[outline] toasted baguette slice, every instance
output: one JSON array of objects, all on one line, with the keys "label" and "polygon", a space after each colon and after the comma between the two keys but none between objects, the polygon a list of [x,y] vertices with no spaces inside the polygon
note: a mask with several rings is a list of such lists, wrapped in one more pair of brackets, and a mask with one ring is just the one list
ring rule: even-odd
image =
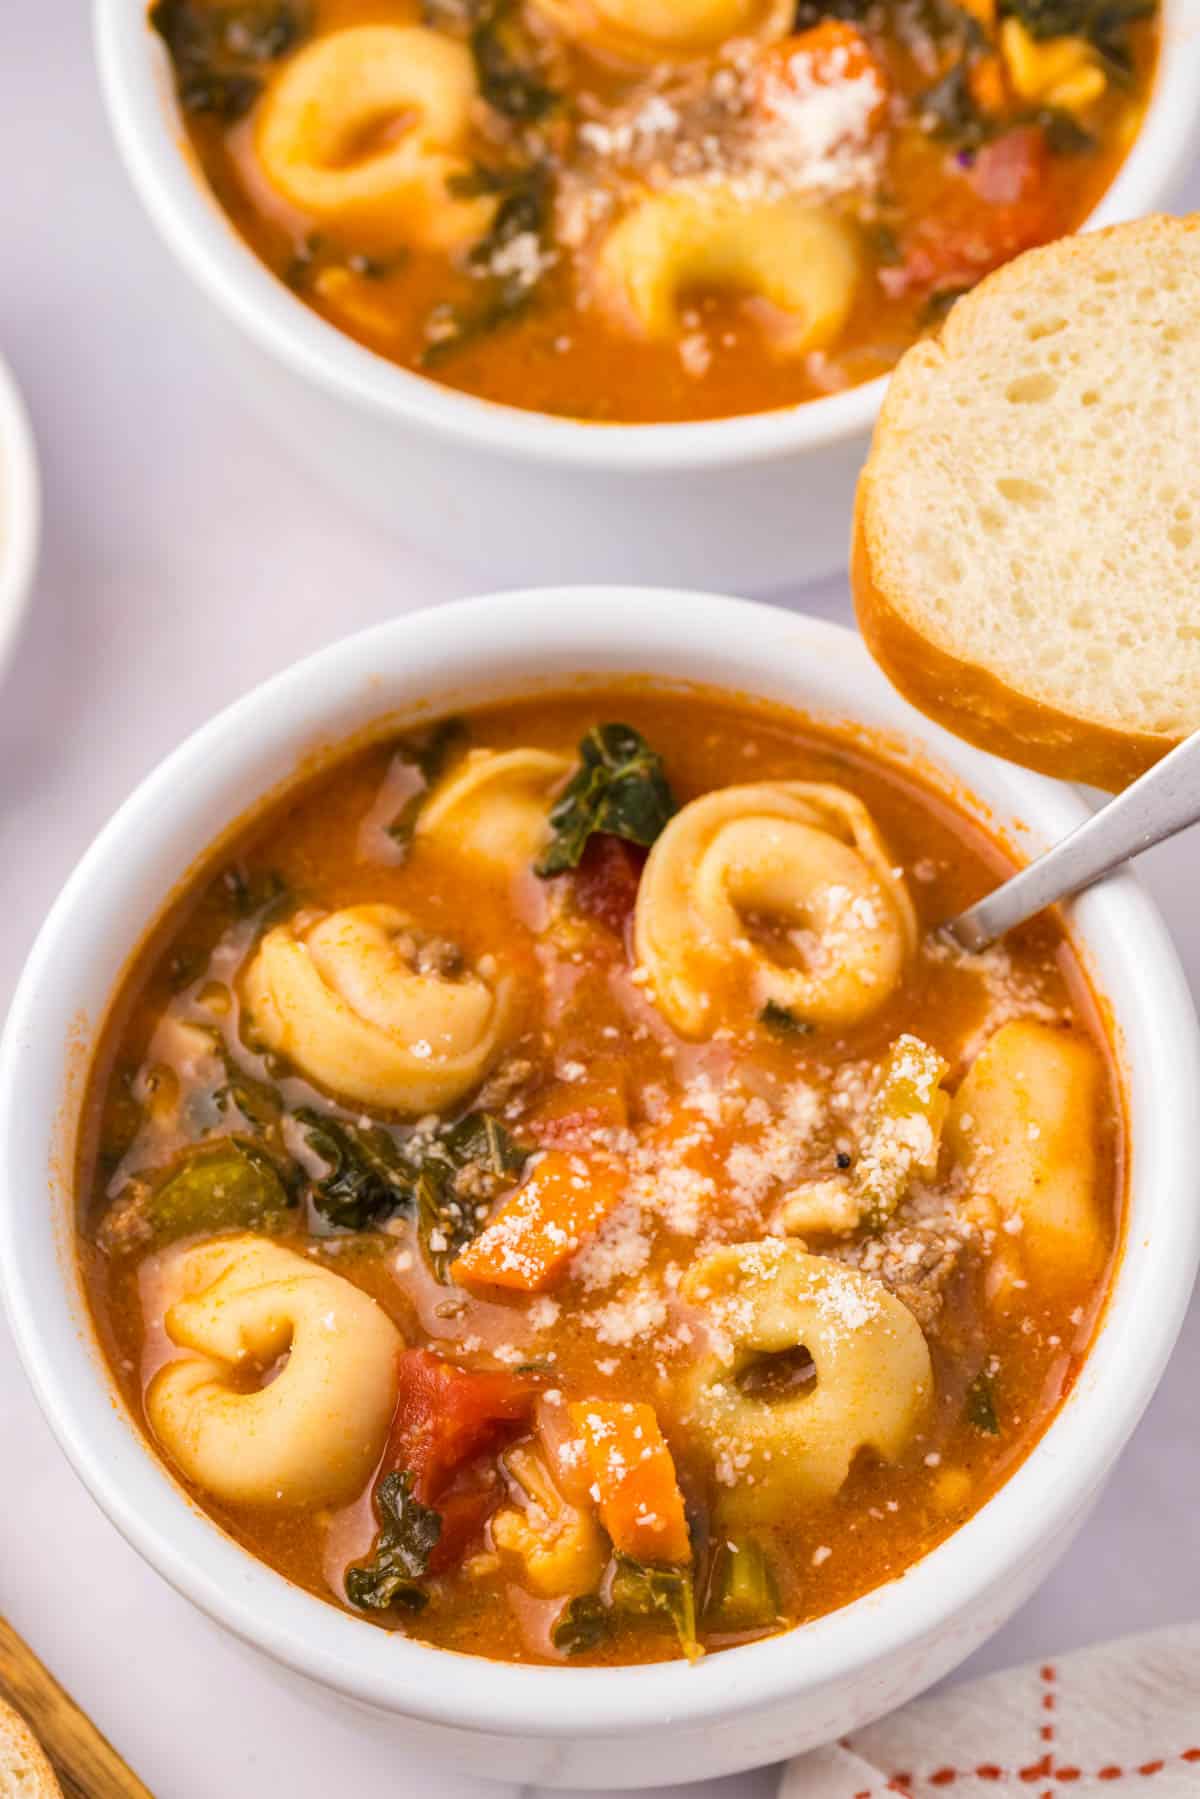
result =
[{"label": "toasted baguette slice", "polygon": [[1156,217],[1067,239],[1021,256],[956,303],[940,335],[910,348],[893,375],[856,497],[851,579],[861,628],[876,660],[908,699],[962,737],[1044,772],[1117,790],[1200,724],[1200,218]]},{"label": "toasted baguette slice", "polygon": [[0,1700],[0,1799],[62,1799],[62,1790],[46,1756],[22,1717],[4,1702]]}]

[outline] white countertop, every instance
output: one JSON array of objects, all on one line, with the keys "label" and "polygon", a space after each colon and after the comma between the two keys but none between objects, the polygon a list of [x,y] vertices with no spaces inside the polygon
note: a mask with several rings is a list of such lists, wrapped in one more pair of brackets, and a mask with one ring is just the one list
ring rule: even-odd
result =
[{"label": "white countertop", "polygon": [[[190,729],[251,685],[319,644],[392,614],[470,591],[464,576],[407,552],[321,490],[244,414],[237,394],[188,328],[183,282],[128,189],[109,140],[93,80],[84,0],[4,0],[0,81],[0,341],[24,388],[41,450],[46,504],[44,556],[32,616],[0,698],[0,1009],[4,1006],[43,913],[95,830],[141,776]],[[309,1708],[304,1697],[225,1640],[127,1547],[74,1478],[37,1411],[0,1324],[0,1606],[162,1799],[325,1798],[332,1789],[363,1799],[430,1792],[430,1783]],[[1093,1518],[1051,1580],[972,1664],[980,1670],[1200,1614],[1196,1368],[1200,1358],[1200,1308],[1195,1308],[1168,1375]],[[1194,983],[1200,982],[1200,840],[1194,836],[1146,859],[1145,875],[1177,938]],[[846,621],[850,603],[841,580],[776,599]],[[776,1779],[766,1771],[677,1791],[765,1799]],[[435,1788],[441,1799],[503,1791],[447,1774]]]}]

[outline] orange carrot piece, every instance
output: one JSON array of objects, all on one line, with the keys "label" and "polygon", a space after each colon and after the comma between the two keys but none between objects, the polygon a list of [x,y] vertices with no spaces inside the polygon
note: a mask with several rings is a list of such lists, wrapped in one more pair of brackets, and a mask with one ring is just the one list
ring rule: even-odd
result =
[{"label": "orange carrot piece", "polygon": [[487,1225],[454,1262],[450,1271],[456,1280],[489,1284],[529,1292],[542,1292],[558,1280],[583,1241],[619,1205],[624,1190],[615,1165],[559,1150],[548,1150],[527,1178],[505,1201]]},{"label": "orange carrot piece", "polygon": [[852,24],[827,18],[809,29],[776,42],[758,58],[754,79],[756,110],[765,118],[787,117],[789,108],[809,94],[814,87],[835,86],[844,83],[863,83],[870,97],[867,122],[872,128],[880,122],[889,94],[887,75],[862,33]]},{"label": "orange carrot piece", "polygon": [[572,1425],[585,1445],[594,1480],[601,1517],[617,1551],[644,1563],[683,1563],[692,1560],[690,1539],[673,1459],[663,1437],[653,1408],[649,1404],[599,1400],[573,1403],[567,1408]]}]

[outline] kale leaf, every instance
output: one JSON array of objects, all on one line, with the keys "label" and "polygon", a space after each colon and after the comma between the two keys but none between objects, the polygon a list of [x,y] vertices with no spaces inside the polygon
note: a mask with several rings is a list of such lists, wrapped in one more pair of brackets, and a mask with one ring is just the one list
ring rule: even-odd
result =
[{"label": "kale leaf", "polygon": [[592,727],[579,744],[580,765],[549,814],[553,839],[535,869],[541,877],[550,877],[577,866],[590,836],[600,831],[643,846],[651,846],[677,808],[664,771],[662,759],[635,729],[617,722]]},{"label": "kale leaf", "polygon": [[304,1130],[308,1145],[326,1165],[326,1172],[312,1180],[310,1190],[311,1203],[326,1223],[336,1228],[359,1231],[413,1206],[412,1172],[394,1139],[383,1126],[361,1126],[334,1118],[309,1107],[301,1107],[292,1115]]},{"label": "kale leaf", "polygon": [[369,1560],[347,1569],[344,1589],[351,1604],[362,1610],[384,1611],[397,1604],[411,1610],[421,1610],[429,1598],[420,1584],[428,1569],[429,1560],[441,1534],[442,1518],[438,1511],[417,1501],[412,1495],[413,1475],[409,1470],[392,1472],[382,1479],[374,1498],[381,1528]]},{"label": "kale leaf", "polygon": [[406,847],[411,840],[420,812],[432,788],[467,741],[467,727],[460,718],[450,717],[437,722],[426,731],[405,737],[397,746],[396,754],[401,761],[414,768],[421,778],[422,786],[405,801],[396,817],[386,828],[387,835],[397,844]]},{"label": "kale leaf", "polygon": [[759,1014],[760,1022],[777,1035],[790,1037],[805,1036],[812,1034],[814,1028],[811,1022],[799,1016],[773,999],[768,999]]},{"label": "kale leaf", "polygon": [[469,43],[482,96],[493,109],[514,122],[529,123],[540,119],[557,103],[558,95],[540,77],[519,32],[517,9],[510,0],[493,0],[492,4],[480,8],[480,15],[471,32]]},{"label": "kale leaf", "polygon": [[329,1226],[346,1230],[362,1230],[400,1213],[413,1215],[424,1251],[439,1280],[446,1281],[449,1265],[478,1232],[487,1206],[499,1191],[516,1183],[529,1154],[490,1113],[473,1112],[431,1136],[415,1134],[400,1142],[383,1126],[356,1125],[304,1106],[291,1115],[304,1129],[308,1145],[326,1165],[326,1172],[310,1182],[311,1204]]},{"label": "kale leaf", "polygon": [[440,1281],[446,1281],[450,1264],[479,1232],[486,1206],[502,1188],[512,1185],[522,1172],[530,1150],[519,1144],[495,1118],[486,1113],[467,1114],[447,1131],[430,1140],[421,1158],[413,1189],[418,1231],[426,1256]]},{"label": "kale leaf", "polygon": [[1128,29],[1134,22],[1152,16],[1157,9],[1156,0],[1003,0],[1002,13],[1016,17],[1035,41],[1065,36],[1076,36],[1085,39],[1103,60],[1110,74],[1118,81],[1128,81],[1134,73],[1133,54]]},{"label": "kale leaf", "polygon": [[978,146],[988,134],[988,122],[977,106],[970,88],[968,63],[965,55],[951,65],[943,76],[915,100],[915,111],[923,130],[931,136],[950,140],[964,149]]},{"label": "kale leaf", "polygon": [[586,1652],[594,1648],[611,1633],[611,1614],[597,1593],[579,1595],[570,1599],[558,1616],[551,1629],[551,1641],[556,1648],[571,1656]]},{"label": "kale leaf", "polygon": [[165,42],[173,64],[180,101],[186,112],[213,114],[224,123],[234,123],[248,112],[262,90],[261,68],[294,48],[310,27],[310,10],[306,0],[255,0],[233,5],[204,5],[198,0],[158,0],[149,12],[149,22]]},{"label": "kale leaf", "polygon": [[459,350],[520,316],[535,298],[546,264],[541,258],[532,271],[523,263],[504,275],[494,273],[498,253],[520,236],[535,235],[542,249],[549,224],[553,188],[551,172],[543,161],[510,168],[496,168],[480,164],[449,182],[451,192],[462,199],[491,193],[501,196],[489,230],[469,250],[466,267],[481,284],[480,298],[465,306],[445,303],[434,309],[426,329],[434,334],[420,355],[422,367],[434,367]]},{"label": "kale leaf", "polygon": [[610,1593],[611,1608],[615,1613],[644,1618],[665,1616],[673,1625],[685,1656],[692,1661],[703,1653],[697,1637],[693,1580],[689,1569],[662,1564],[644,1564],[618,1552]]},{"label": "kale leaf", "polygon": [[977,1430],[986,1435],[999,1436],[1000,1428],[995,1400],[994,1383],[987,1371],[981,1371],[971,1383],[967,1390],[965,1408],[967,1421]]}]

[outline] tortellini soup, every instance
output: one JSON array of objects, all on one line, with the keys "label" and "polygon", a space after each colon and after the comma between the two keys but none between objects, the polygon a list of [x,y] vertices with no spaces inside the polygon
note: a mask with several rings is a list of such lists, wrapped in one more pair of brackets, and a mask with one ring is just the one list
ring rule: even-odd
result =
[{"label": "tortellini soup", "polygon": [[818,0],[155,0],[148,18],[166,44],[197,159],[217,199],[256,254],[324,319],[391,361],[490,400],[585,420],[644,422],[714,418],[783,407],[881,375],[984,274],[1023,250],[1074,230],[1100,199],[1140,125],[1158,50],[1157,0],[1108,8],[1086,0],[877,1],[851,6]]},{"label": "tortellini soup", "polygon": [[1003,855],[969,820],[863,744],[712,695],[637,687],[526,701],[371,739],[244,824],[155,924],[110,1014],[95,1062],[79,1155],[82,1269],[114,1382],[169,1472],[218,1525],[284,1576],[371,1625],[484,1656],[569,1665],[693,1658],[810,1621],[902,1572],[985,1502],[1038,1440],[1086,1355],[1121,1234],[1121,1106],[1095,1005],[1056,921],[1043,917],[979,958],[949,948],[932,929],[1003,873]]}]

